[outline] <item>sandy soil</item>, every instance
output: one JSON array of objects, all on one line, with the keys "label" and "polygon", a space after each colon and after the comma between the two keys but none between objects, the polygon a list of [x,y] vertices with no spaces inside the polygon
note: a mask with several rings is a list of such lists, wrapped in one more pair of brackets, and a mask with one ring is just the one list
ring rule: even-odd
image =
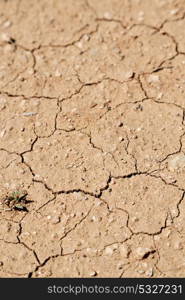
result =
[{"label": "sandy soil", "polygon": [[[179,0],[30,0],[0,0],[0,209],[0,277],[185,277],[185,272],[185,126],[185,0]],[[8,194],[20,190],[27,190],[28,211],[5,208],[4,201]]]}]

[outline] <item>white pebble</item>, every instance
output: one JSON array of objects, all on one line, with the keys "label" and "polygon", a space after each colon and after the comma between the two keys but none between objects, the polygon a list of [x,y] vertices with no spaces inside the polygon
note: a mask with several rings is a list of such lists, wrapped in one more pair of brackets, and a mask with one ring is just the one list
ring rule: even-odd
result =
[{"label": "white pebble", "polygon": [[152,277],[153,273],[153,269],[151,268],[145,272],[146,276],[148,277]]},{"label": "white pebble", "polygon": [[1,40],[5,42],[9,42],[10,40],[10,36],[6,33],[2,33],[1,36]]},{"label": "white pebble", "polygon": [[138,259],[142,259],[145,255],[151,251],[151,249],[146,247],[138,247],[135,251],[135,257]]},{"label": "white pebble", "polygon": [[113,253],[113,249],[111,247],[107,247],[105,250],[105,255],[107,255],[111,256]]},{"label": "white pebble", "polygon": [[123,258],[128,258],[129,255],[131,251],[129,247],[126,245],[120,245],[119,248],[120,253]]},{"label": "white pebble", "polygon": [[96,276],[97,274],[97,272],[96,271],[92,271],[88,274],[91,276]]},{"label": "white pebble", "polygon": [[112,14],[109,12],[105,12],[104,14],[104,18],[110,20],[112,18]]},{"label": "white pebble", "polygon": [[159,76],[157,75],[151,74],[150,76],[149,74],[148,81],[150,83],[154,83],[159,82]]},{"label": "white pebble", "polygon": [[10,20],[8,20],[4,22],[3,27],[3,28],[7,28],[11,26],[12,24]]},{"label": "white pebble", "polygon": [[168,169],[171,171],[178,170],[176,169],[181,169],[185,167],[185,155],[183,153],[179,153],[179,154],[173,156],[169,159],[168,164]]}]

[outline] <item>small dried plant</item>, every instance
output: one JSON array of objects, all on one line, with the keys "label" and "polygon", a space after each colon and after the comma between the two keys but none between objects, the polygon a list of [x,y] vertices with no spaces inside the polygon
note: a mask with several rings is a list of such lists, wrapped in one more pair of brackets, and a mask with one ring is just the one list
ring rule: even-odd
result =
[{"label": "small dried plant", "polygon": [[1,202],[1,205],[4,207],[0,210],[7,211],[17,210],[20,211],[24,211],[28,212],[27,206],[26,205],[32,201],[26,199],[27,195],[28,195],[27,191],[23,191],[17,190],[13,192],[10,192],[12,193],[6,195]]}]

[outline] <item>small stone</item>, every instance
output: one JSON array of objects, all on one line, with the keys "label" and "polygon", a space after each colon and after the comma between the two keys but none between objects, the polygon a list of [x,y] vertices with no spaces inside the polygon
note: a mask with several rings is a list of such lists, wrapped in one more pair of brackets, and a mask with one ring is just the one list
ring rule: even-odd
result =
[{"label": "small stone", "polygon": [[1,36],[1,40],[4,42],[9,42],[10,40],[10,36],[6,33],[2,33]]},{"label": "small stone", "polygon": [[177,250],[182,250],[183,248],[183,246],[181,242],[180,241],[176,241],[174,245],[174,249]]},{"label": "small stone", "polygon": [[121,262],[119,262],[117,266],[117,269],[120,270],[124,268],[124,264]]},{"label": "small stone", "polygon": [[123,122],[119,121],[117,125],[119,127],[123,127]]},{"label": "small stone", "polygon": [[125,79],[129,79],[133,77],[134,76],[134,72],[133,71],[129,71],[125,73]]},{"label": "small stone", "polygon": [[148,81],[150,83],[154,83],[159,82],[159,76],[157,75],[151,74],[150,76],[149,74]]},{"label": "small stone", "polygon": [[166,231],[165,236],[168,238],[170,236],[171,232],[170,228],[169,230]]},{"label": "small stone", "polygon": [[152,251],[152,249],[145,247],[138,247],[135,252],[135,257],[138,259],[143,259],[145,255],[146,255]]},{"label": "small stone", "polygon": [[0,135],[1,139],[5,134],[6,130],[5,129],[1,131]]},{"label": "small stone", "polygon": [[93,256],[98,254],[98,250],[95,248],[86,248],[86,252],[88,253],[88,256]]},{"label": "small stone", "polygon": [[137,17],[138,21],[143,21],[144,19],[144,12],[142,11],[141,10],[138,14],[138,19]]},{"label": "small stone", "polygon": [[168,162],[168,169],[171,171],[178,170],[176,169],[181,169],[185,167],[185,155],[182,153],[180,153],[176,155],[171,157]]},{"label": "small stone", "polygon": [[104,18],[110,20],[112,17],[111,13],[109,12],[105,12],[104,14]]},{"label": "small stone", "polygon": [[55,75],[57,77],[61,77],[62,76],[62,72],[61,72],[58,70],[56,70]]},{"label": "small stone", "polygon": [[98,217],[96,216],[92,216],[91,220],[94,222],[98,221]]},{"label": "small stone", "polygon": [[170,11],[171,16],[172,15],[176,15],[179,11],[179,9],[174,9]]},{"label": "small stone", "polygon": [[51,223],[54,224],[60,223],[60,218],[56,216],[55,216],[51,218]]},{"label": "small stone", "polygon": [[10,20],[8,20],[4,22],[3,27],[3,28],[7,28],[11,26],[12,24]]},{"label": "small stone", "polygon": [[111,256],[113,253],[113,249],[111,247],[107,247],[105,250],[105,255],[107,255]]},{"label": "small stone", "polygon": [[26,112],[22,113],[22,116],[32,116],[38,114],[35,112]]},{"label": "small stone", "polygon": [[122,137],[120,137],[118,138],[119,142],[123,141],[125,139]]},{"label": "small stone", "polygon": [[114,244],[113,246],[112,244],[112,249],[115,250],[119,249],[118,248],[118,244]]},{"label": "small stone", "polygon": [[79,41],[79,42],[76,43],[76,46],[81,49],[83,48],[83,43]]},{"label": "small stone", "polygon": [[97,272],[96,271],[92,271],[88,274],[91,276],[92,276],[92,277],[97,275]]},{"label": "small stone", "polygon": [[120,253],[123,258],[128,258],[131,251],[129,247],[128,246],[123,244],[124,245],[120,245],[119,248]]},{"label": "small stone", "polygon": [[163,93],[161,91],[157,96],[158,101],[159,100],[163,97]]},{"label": "small stone", "polygon": [[139,274],[143,274],[145,272],[143,270],[139,270],[137,271]]},{"label": "small stone", "polygon": [[145,273],[147,277],[152,277],[153,273],[153,269],[151,268],[149,269],[145,272]]},{"label": "small stone", "polygon": [[85,34],[83,38],[85,42],[86,41],[89,41],[90,39],[90,35],[86,34]]}]

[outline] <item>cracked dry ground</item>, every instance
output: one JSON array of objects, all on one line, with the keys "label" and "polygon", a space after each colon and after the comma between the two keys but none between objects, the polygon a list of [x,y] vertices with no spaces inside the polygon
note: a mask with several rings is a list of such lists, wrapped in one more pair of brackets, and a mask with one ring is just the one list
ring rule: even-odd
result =
[{"label": "cracked dry ground", "polygon": [[34,201],[29,204],[28,212],[0,210],[0,277],[185,277],[185,125],[184,121],[185,113],[185,0],[70,0],[64,1],[32,0],[0,0],[0,197],[11,191],[23,189],[28,192],[27,199]]}]

